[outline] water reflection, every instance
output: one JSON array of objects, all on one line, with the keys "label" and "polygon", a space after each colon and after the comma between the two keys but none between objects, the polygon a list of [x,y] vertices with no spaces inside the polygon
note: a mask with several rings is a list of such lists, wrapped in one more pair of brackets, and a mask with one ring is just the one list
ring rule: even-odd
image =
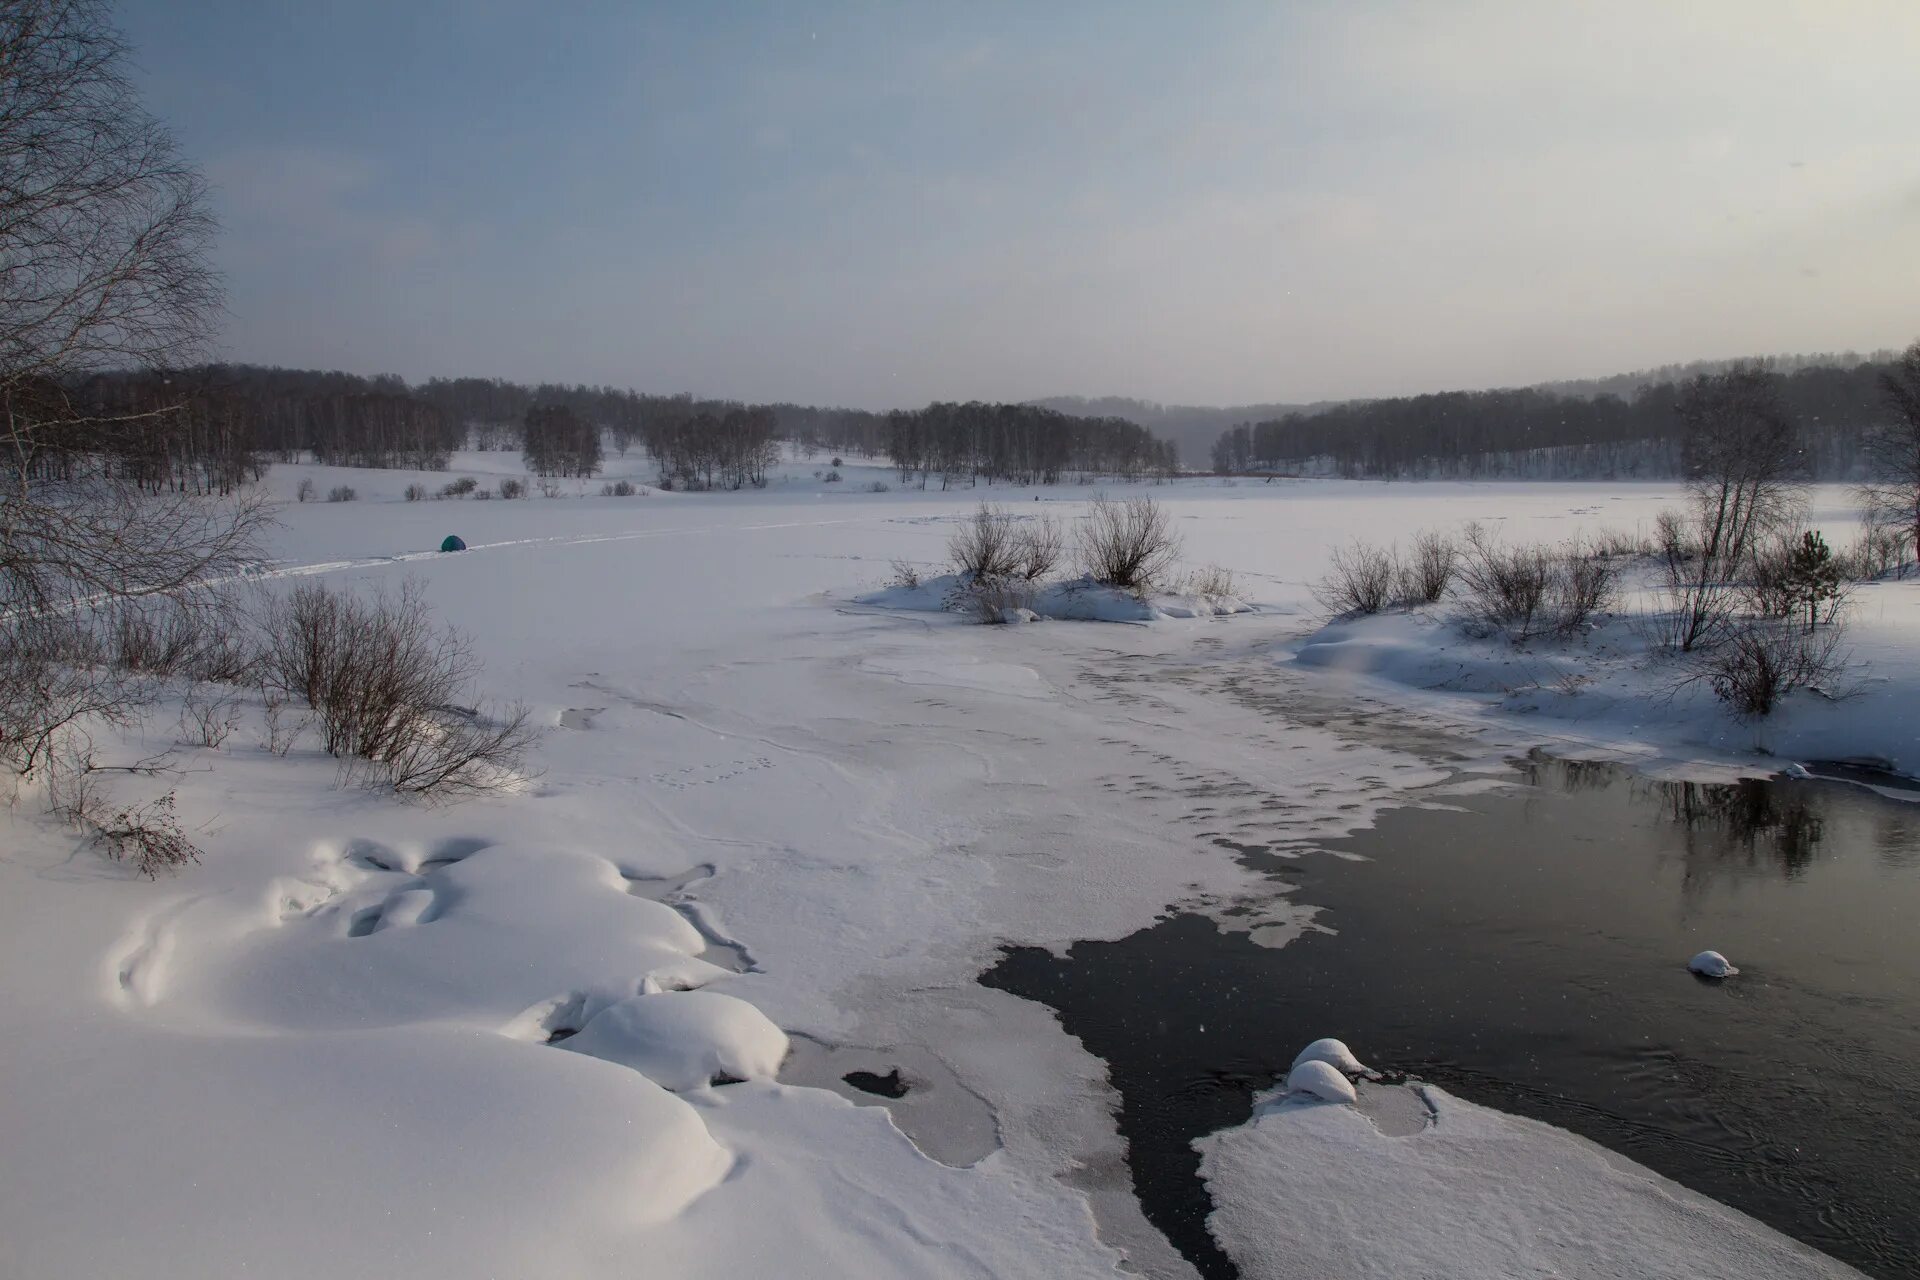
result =
[{"label": "water reflection", "polygon": [[[1822,811],[1831,793],[1815,785],[1783,779],[1743,779],[1729,784],[1641,779],[1620,766],[1605,762],[1561,760],[1536,752],[1519,765],[1529,785],[1568,794],[1627,788],[1637,799],[1650,800],[1667,821],[1680,829],[1687,888],[1723,869],[1741,871],[1773,869],[1790,880],[1800,877],[1817,856],[1826,831]],[[1898,823],[1879,847],[1900,857],[1911,856],[1912,832]]]}]

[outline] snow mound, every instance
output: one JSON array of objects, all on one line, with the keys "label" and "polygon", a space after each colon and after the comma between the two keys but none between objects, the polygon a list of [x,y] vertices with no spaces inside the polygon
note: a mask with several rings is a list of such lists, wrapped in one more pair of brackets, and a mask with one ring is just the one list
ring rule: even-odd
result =
[{"label": "snow mound", "polygon": [[[1145,596],[1084,577],[1033,586],[1028,606],[1015,606],[1000,610],[1000,622],[1052,619],[1134,623],[1217,617],[1254,612],[1251,606],[1232,596],[1167,594]],[[967,574],[944,574],[910,585],[898,584],[854,597],[856,603],[871,607],[920,612],[973,612],[969,599],[971,581]]]},{"label": "snow mound", "polygon": [[1687,966],[1694,973],[1701,976],[1718,979],[1736,975],[1740,972],[1738,968],[1730,963],[1724,955],[1714,950],[1705,950],[1692,957]]},{"label": "snow mound", "polygon": [[1385,1134],[1358,1108],[1298,1105],[1266,1095],[1247,1124],[1199,1139],[1201,1173],[1215,1205],[1208,1229],[1245,1275],[1443,1278],[1549,1276],[1596,1280],[1630,1276],[1656,1280],[1837,1280],[1859,1273],[1566,1131],[1466,1103],[1429,1084],[1418,1090],[1434,1121],[1410,1136]]},{"label": "snow mound", "polygon": [[1315,1041],[1302,1050],[1293,1063],[1295,1069],[1308,1062],[1324,1062],[1349,1077],[1370,1073],[1343,1041],[1335,1038],[1323,1038]]},{"label": "snow mound", "polygon": [[1308,1094],[1327,1102],[1338,1103],[1353,1103],[1357,1101],[1357,1093],[1351,1081],[1330,1063],[1319,1059],[1311,1059],[1293,1066],[1287,1080],[1287,1093],[1292,1094]]},{"label": "snow mound", "polygon": [[563,1048],[625,1065],[665,1088],[676,1092],[706,1087],[720,1078],[735,1080],[773,1080],[788,1051],[788,1037],[751,1003],[706,990],[642,995],[615,1003],[591,1019]]}]

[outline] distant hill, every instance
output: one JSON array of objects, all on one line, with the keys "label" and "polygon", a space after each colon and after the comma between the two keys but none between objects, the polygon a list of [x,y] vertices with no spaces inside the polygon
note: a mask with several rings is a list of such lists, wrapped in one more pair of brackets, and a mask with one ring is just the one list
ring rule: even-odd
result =
[{"label": "distant hill", "polygon": [[1078,417],[1118,417],[1128,419],[1175,443],[1184,466],[1197,467],[1205,466],[1211,445],[1221,431],[1240,423],[1276,419],[1291,413],[1317,413],[1344,402],[1334,401],[1303,403],[1269,403],[1219,407],[1213,406],[1169,405],[1128,397],[1053,396],[1027,402]]},{"label": "distant hill", "polygon": [[[1369,403],[1370,397],[1304,402],[1275,402],[1228,406],[1171,405],[1129,397],[1053,396],[1028,402],[1079,417],[1122,417],[1146,427],[1160,437],[1175,441],[1183,466],[1200,469],[1208,465],[1211,447],[1222,431],[1242,423],[1273,422],[1294,414],[1317,415],[1333,409]],[[1783,376],[1814,368],[1853,369],[1865,364],[1885,364],[1898,354],[1890,349],[1863,355],[1852,351],[1700,360],[1593,378],[1548,381],[1503,391],[1531,391],[1553,396],[1591,400],[1604,395],[1632,401],[1644,387],[1671,385],[1703,373],[1721,373],[1736,364],[1759,361]]]}]

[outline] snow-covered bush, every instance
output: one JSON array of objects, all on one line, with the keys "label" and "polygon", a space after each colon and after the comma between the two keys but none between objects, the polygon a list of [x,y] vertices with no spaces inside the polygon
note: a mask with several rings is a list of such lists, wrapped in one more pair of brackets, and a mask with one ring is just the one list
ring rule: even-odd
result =
[{"label": "snow-covered bush", "polygon": [[1235,584],[1231,571],[1218,565],[1208,565],[1192,573],[1184,585],[1185,592],[1192,595],[1223,597],[1235,596]]},{"label": "snow-covered bush", "polygon": [[478,487],[478,479],[466,475],[446,484],[440,491],[440,498],[462,498],[474,492]]},{"label": "snow-covered bush", "polygon": [[330,489],[327,495],[327,502],[332,503],[339,503],[356,501],[358,497],[356,490],[349,486],[342,485]]},{"label": "snow-covered bush", "polygon": [[1014,580],[1001,579],[975,581],[966,591],[966,601],[976,620],[982,624],[995,625],[1025,620],[1033,615],[1033,592],[1026,583]]},{"label": "snow-covered bush", "polygon": [[1581,629],[1611,604],[1617,590],[1617,572],[1607,560],[1577,541],[1562,547],[1503,547],[1482,525],[1469,525],[1458,571],[1468,625],[1483,632],[1504,631],[1512,640],[1523,641],[1544,634],[1569,635]]},{"label": "snow-covered bush", "polygon": [[429,491],[425,485],[418,483],[411,483],[405,487],[403,494],[405,501],[410,502],[422,501],[429,496]]},{"label": "snow-covered bush", "polygon": [[1818,631],[1805,631],[1784,622],[1756,620],[1739,627],[1706,661],[1705,675],[1715,695],[1737,714],[1752,718],[1768,716],[1788,693],[1801,689],[1822,689],[1829,692],[1847,664],[1840,647],[1845,628],[1837,625]]},{"label": "snow-covered bush", "polygon": [[1148,496],[1117,500],[1101,495],[1092,500],[1090,512],[1079,529],[1079,547],[1083,571],[1097,583],[1139,593],[1149,591],[1159,583],[1178,557],[1180,543],[1165,509]]},{"label": "snow-covered bush", "polygon": [[159,872],[176,870],[188,863],[198,861],[200,852],[181,828],[175,815],[175,794],[170,791],[147,802],[128,806],[103,818],[86,820],[94,840],[106,855],[113,860],[130,862],[137,871],[155,880]]},{"label": "snow-covered bush", "polygon": [[1330,558],[1330,573],[1313,588],[1315,597],[1323,607],[1338,615],[1377,614],[1392,602],[1399,569],[1393,551],[1357,540],[1348,547],[1336,549]]},{"label": "snow-covered bush", "polygon": [[1059,522],[1047,516],[1020,521],[1013,537],[1013,572],[1027,583],[1037,582],[1051,575],[1063,560],[1065,552],[1065,536]]},{"label": "snow-covered bush", "polygon": [[638,491],[632,482],[625,480],[621,480],[603,485],[602,496],[608,496],[621,497],[632,496]]},{"label": "snow-covered bush", "polygon": [[316,489],[312,478],[302,478],[296,489],[296,501],[302,503],[310,502],[315,497]]},{"label": "snow-covered bush", "polygon": [[526,482],[516,478],[504,478],[499,482],[498,487],[499,496],[504,500],[510,500],[523,499],[526,495]]},{"label": "snow-covered bush", "polygon": [[1423,531],[1415,536],[1410,556],[1398,569],[1398,593],[1402,599],[1413,602],[1431,604],[1442,600],[1452,580],[1458,559],[1458,550],[1452,538],[1439,532]]},{"label": "snow-covered bush", "polygon": [[303,699],[313,708],[325,751],[347,762],[352,775],[386,783],[401,791],[442,794],[488,789],[506,781],[536,737],[524,708],[515,707],[495,721],[461,705],[478,665],[466,641],[458,632],[436,628],[417,584],[408,582],[396,598],[381,594],[365,600],[315,583],[302,585],[270,604],[264,616],[266,683]]},{"label": "snow-covered bush", "polygon": [[1015,575],[1021,565],[1015,519],[1003,510],[983,503],[971,518],[953,534],[948,543],[949,558],[957,572],[977,582],[995,581]]}]

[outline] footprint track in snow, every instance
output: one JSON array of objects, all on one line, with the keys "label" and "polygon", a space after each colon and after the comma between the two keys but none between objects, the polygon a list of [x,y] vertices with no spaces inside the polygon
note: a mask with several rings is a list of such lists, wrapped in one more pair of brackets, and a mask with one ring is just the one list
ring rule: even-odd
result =
[{"label": "footprint track in snow", "polygon": [[684,766],[678,769],[658,771],[650,775],[650,781],[673,790],[683,790],[698,786],[712,785],[751,773],[774,767],[774,762],[768,757],[754,757],[713,764]]}]

